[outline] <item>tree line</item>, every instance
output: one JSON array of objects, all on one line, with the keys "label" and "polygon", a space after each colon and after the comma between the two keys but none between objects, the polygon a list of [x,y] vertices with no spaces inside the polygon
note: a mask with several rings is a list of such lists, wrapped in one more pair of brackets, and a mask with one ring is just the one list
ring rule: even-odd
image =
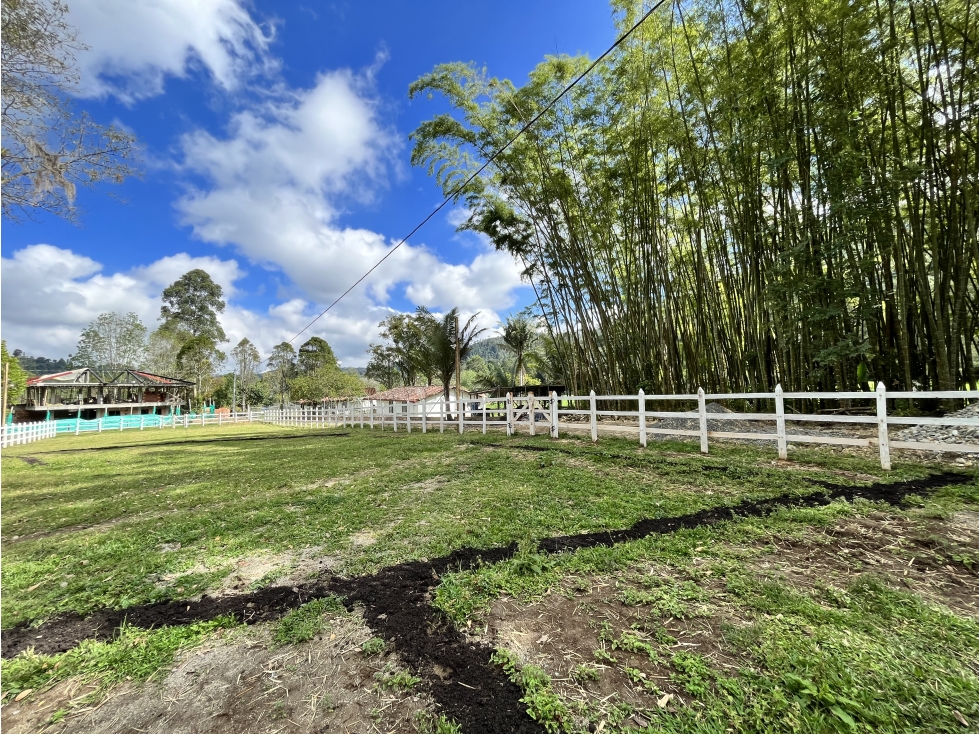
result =
[{"label": "tree line", "polygon": [[[13,405],[22,394],[28,377],[34,371],[48,372],[89,367],[103,373],[127,369],[138,369],[162,376],[186,379],[195,382],[194,402],[197,407],[208,405],[239,408],[364,395],[368,383],[355,374],[342,370],[329,343],[320,337],[311,337],[296,350],[289,342],[283,342],[274,348],[268,360],[263,360],[257,348],[247,337],[225,353],[220,346],[228,341],[218,317],[225,309],[223,290],[204,270],[196,269],[187,273],[163,290],[159,326],[150,332],[135,313],[102,313],[82,330],[75,353],[66,360],[50,360],[28,357],[17,350],[10,356],[3,342],[3,364],[10,364],[11,376],[8,403]],[[232,366],[229,372],[220,371],[226,364]]]},{"label": "tree line", "polygon": [[[457,196],[472,212],[466,225],[522,261],[537,293],[536,311],[571,390],[685,392],[695,389],[770,391],[776,383],[795,390],[848,390],[880,379],[894,389],[952,389],[976,383],[979,342],[979,144],[976,123],[979,65],[977,7],[964,0],[676,0],[656,13]],[[468,64],[442,64],[410,86],[410,96],[442,94],[452,109],[422,124],[413,134],[413,164],[426,166],[448,195],[590,63],[584,57],[546,57],[521,88]],[[635,0],[614,0],[619,28],[629,28],[644,10]]]}]

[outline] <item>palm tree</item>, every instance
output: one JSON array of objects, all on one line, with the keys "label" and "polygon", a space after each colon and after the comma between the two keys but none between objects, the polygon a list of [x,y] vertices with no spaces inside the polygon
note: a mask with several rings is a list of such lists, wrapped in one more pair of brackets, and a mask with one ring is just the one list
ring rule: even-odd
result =
[{"label": "palm tree", "polygon": [[503,328],[503,341],[515,353],[515,359],[513,367],[513,376],[514,382],[519,375],[519,384],[523,386],[525,379],[525,372],[532,355],[532,350],[537,338],[537,333],[532,319],[525,315],[510,316]]},{"label": "palm tree", "polygon": [[419,321],[423,337],[423,349],[425,361],[432,366],[434,372],[442,381],[444,400],[449,401],[450,388],[455,370],[456,345],[458,341],[460,363],[468,357],[475,339],[484,332],[485,328],[477,328],[474,323],[479,315],[479,311],[461,326],[456,335],[456,325],[459,309],[454,307],[440,320],[429,312],[419,309]]}]

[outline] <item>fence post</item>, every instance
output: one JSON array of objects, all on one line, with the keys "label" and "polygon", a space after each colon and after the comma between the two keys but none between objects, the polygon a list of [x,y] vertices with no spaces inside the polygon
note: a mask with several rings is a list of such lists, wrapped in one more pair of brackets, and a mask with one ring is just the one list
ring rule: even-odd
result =
[{"label": "fence post", "polygon": [[140,430],[142,431],[144,428],[145,421],[145,417],[141,413],[140,420]]},{"label": "fence post", "polygon": [[427,433],[427,419],[428,407],[427,398],[423,398],[420,402],[422,407],[422,417],[421,421],[423,434]]},{"label": "fence post", "polygon": [[397,416],[398,412],[397,409],[397,405],[395,401],[392,401],[394,409],[392,413],[393,417],[393,431],[397,433]]},{"label": "fence post", "polygon": [[784,406],[783,390],[780,384],[777,384],[775,390],[776,426],[777,438],[778,456],[780,460],[787,460],[787,445]]},{"label": "fence post", "polygon": [[76,436],[80,435],[80,410],[77,417],[76,416],[76,421],[75,434]]},{"label": "fence post", "polygon": [[508,392],[506,395],[506,435],[511,437],[514,433],[513,408],[513,401],[512,394]]},{"label": "fence post", "polygon": [[700,433],[701,453],[708,454],[708,428],[705,395],[703,388],[698,388],[698,406]]},{"label": "fence post", "polygon": [[120,433],[123,429],[124,423],[124,416],[123,416],[120,411],[119,421],[120,419],[120,428],[119,426]]},{"label": "fence post", "polygon": [[646,419],[645,398],[644,390],[639,389],[638,394],[638,415],[639,437],[639,442],[642,447],[647,447]]},{"label": "fence post", "polygon": [[881,381],[877,384],[876,396],[880,459],[882,468],[886,471],[891,470],[891,465],[889,451],[889,439],[887,423],[886,390],[884,383]]},{"label": "fence post", "polygon": [[359,406],[358,410],[360,417],[360,428],[363,429],[364,427],[364,412],[363,405],[362,400]]},{"label": "fence post", "polygon": [[486,435],[487,429],[487,398],[484,397],[482,400],[482,434]]},{"label": "fence post", "polygon": [[536,414],[535,407],[535,398],[533,392],[528,391],[528,408],[529,430],[531,436],[536,435],[535,431],[535,427],[536,422],[535,418]]},{"label": "fence post", "polygon": [[439,427],[440,433],[444,433],[444,426],[446,410],[446,403],[447,399],[443,394],[443,398],[440,404],[440,410]]},{"label": "fence post", "polygon": [[559,416],[559,404],[556,391],[551,391],[550,398],[550,438],[558,438],[559,430],[558,424]]},{"label": "fence post", "polygon": [[461,392],[457,392],[457,404],[459,424],[459,433],[463,435],[464,429],[464,416],[465,408],[464,403],[461,398]]},{"label": "fence post", "polygon": [[103,425],[102,426],[103,419],[98,417],[97,421],[98,427],[98,433],[102,433],[102,429]]},{"label": "fence post", "polygon": [[411,405],[410,401],[406,401],[406,427],[407,433],[411,433]]},{"label": "fence post", "polygon": [[597,420],[596,395],[594,390],[591,390],[589,399],[590,407],[591,440],[596,443],[598,439]]}]

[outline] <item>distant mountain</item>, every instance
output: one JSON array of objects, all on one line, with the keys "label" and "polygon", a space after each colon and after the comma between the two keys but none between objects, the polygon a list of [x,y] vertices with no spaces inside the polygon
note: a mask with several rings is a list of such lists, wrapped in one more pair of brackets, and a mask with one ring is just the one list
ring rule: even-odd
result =
[{"label": "distant mountain", "polygon": [[502,361],[512,356],[502,337],[493,337],[473,343],[469,353],[469,357],[480,356],[488,362],[493,361]]},{"label": "distant mountain", "polygon": [[68,360],[63,358],[55,360],[43,357],[35,357],[26,355],[20,350],[14,350],[13,355],[16,357],[22,368],[33,376],[38,376],[58,373],[70,370],[72,368]]}]

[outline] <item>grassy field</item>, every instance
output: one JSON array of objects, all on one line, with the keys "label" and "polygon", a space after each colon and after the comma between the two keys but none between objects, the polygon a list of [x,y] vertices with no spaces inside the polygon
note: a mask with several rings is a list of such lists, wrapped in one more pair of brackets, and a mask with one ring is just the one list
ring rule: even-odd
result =
[{"label": "grassy field", "polygon": [[[64,437],[3,451],[3,627],[44,622],[67,612],[87,613],[209,593],[236,593],[325,570],[344,576],[367,574],[408,560],[433,558],[465,546],[492,547],[518,542],[522,550],[511,560],[444,576],[433,600],[461,630],[500,649],[498,662],[525,691],[528,710],[549,731],[660,729],[680,731],[913,731],[928,721],[935,732],[979,725],[979,627],[973,608],[947,587],[893,571],[909,561],[961,579],[975,579],[979,558],[969,524],[979,509],[979,482],[944,488],[909,508],[838,502],[820,509],[784,509],[772,515],[548,557],[533,550],[541,538],[628,527],[642,519],[675,516],[742,501],[818,491],[812,480],[855,485],[924,477],[938,469],[899,461],[885,476],[873,456],[797,448],[790,463],[774,462],[770,450],[719,444],[704,458],[693,444],[662,442],[642,451],[631,442],[517,437],[278,428],[257,425]],[[123,678],[145,679],[181,650],[235,625],[231,619],[171,631],[135,634],[156,652],[127,667],[113,657],[116,643],[91,644],[54,658],[26,655],[4,663],[4,695],[76,675],[94,676],[109,685]],[[873,548],[881,563],[825,555],[847,546],[833,533],[854,526],[891,528],[893,535]],[[316,607],[309,622],[283,621],[276,644],[308,644],[325,613]],[[521,635],[535,637],[539,644],[520,645]]]}]

